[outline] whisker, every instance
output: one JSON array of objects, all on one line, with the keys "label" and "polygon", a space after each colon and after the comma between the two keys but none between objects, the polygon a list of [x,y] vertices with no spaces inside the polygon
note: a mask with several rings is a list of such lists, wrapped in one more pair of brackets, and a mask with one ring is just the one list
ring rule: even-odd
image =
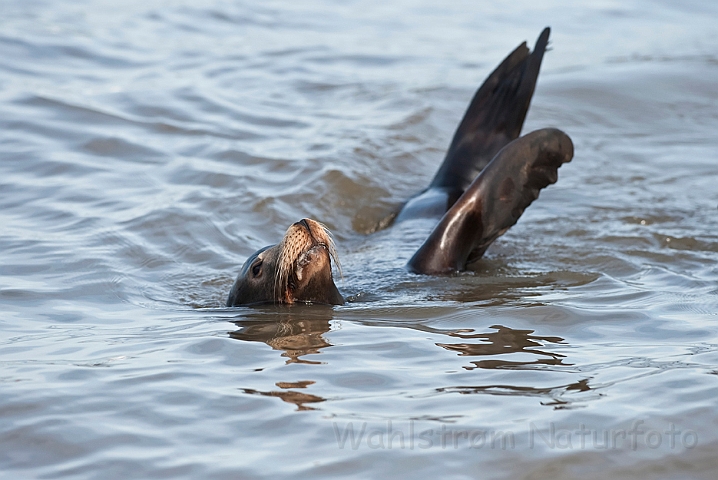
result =
[{"label": "whisker", "polygon": [[336,248],[335,243],[332,232],[322,223],[318,222],[317,223],[320,227],[325,235],[327,240],[327,246],[330,256],[334,262],[340,275],[340,278],[344,281],[343,273],[341,265]]},{"label": "whisker", "polygon": [[282,303],[287,300],[286,298],[286,287],[288,280],[289,270],[292,262],[287,258],[286,243],[284,238],[279,245],[280,252],[277,263],[277,273],[275,278],[274,291],[274,296],[277,303]]}]

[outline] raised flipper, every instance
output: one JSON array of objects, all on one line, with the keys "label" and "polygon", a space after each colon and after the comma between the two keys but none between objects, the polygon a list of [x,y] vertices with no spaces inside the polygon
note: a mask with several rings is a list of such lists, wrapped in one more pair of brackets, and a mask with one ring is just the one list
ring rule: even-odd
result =
[{"label": "raised flipper", "polygon": [[426,274],[446,274],[467,269],[467,265],[481,257],[492,242],[517,222],[523,212],[538,196],[541,189],[557,181],[558,175],[557,169],[573,157],[573,145],[571,139],[562,131],[550,128],[535,131],[511,142],[499,152],[448,211],[407,265],[412,272]]},{"label": "raised flipper", "polygon": [[455,133],[443,162],[426,191],[407,202],[397,220],[422,216],[440,216],[450,207],[498,152],[503,147],[519,136],[535,87],[541,63],[548,41],[550,30],[547,26],[540,35],[531,55],[525,42],[515,49],[491,74],[477,91]]}]

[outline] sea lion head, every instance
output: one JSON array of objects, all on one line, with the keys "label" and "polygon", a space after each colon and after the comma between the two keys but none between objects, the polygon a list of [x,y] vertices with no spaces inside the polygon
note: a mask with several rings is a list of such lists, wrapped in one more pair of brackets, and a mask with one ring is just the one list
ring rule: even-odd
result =
[{"label": "sea lion head", "polygon": [[333,281],[331,266],[332,258],[339,265],[333,241],[327,228],[320,223],[310,219],[304,219],[290,226],[283,238],[278,244],[262,248],[250,256],[244,264],[230,292],[226,306],[233,306],[266,303],[289,304],[298,303],[343,304],[344,300]]}]

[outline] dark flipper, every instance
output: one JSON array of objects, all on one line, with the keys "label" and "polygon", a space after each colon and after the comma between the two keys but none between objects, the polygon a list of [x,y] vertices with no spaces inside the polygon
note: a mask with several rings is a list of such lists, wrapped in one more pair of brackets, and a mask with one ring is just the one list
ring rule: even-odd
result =
[{"label": "dark flipper", "polygon": [[540,67],[551,30],[547,26],[539,37],[533,51],[530,55],[525,42],[514,50],[492,73],[476,93],[455,133],[442,165],[432,181],[429,187],[458,188],[465,190],[482,169],[487,165],[500,149],[519,136],[535,87]]},{"label": "dark flipper", "polygon": [[517,222],[523,212],[538,196],[541,189],[557,181],[557,169],[564,163],[570,161],[573,155],[573,144],[566,134],[556,129],[542,129],[526,135],[512,142],[500,151],[443,217],[428,238],[408,263],[408,268],[415,273],[432,274],[444,274],[464,270],[468,264],[480,258],[491,243]]},{"label": "dark flipper", "polygon": [[550,33],[548,26],[540,35],[531,55],[525,42],[515,49],[490,75],[477,91],[455,133],[444,160],[427,190],[407,202],[397,219],[423,217],[440,217],[466,189],[481,171],[504,146],[518,137],[524,122],[535,87],[540,67]]}]

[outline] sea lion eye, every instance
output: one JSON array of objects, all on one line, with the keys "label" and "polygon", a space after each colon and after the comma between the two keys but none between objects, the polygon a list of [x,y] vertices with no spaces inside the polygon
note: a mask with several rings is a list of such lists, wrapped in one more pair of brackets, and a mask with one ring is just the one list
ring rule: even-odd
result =
[{"label": "sea lion eye", "polygon": [[261,269],[262,263],[263,262],[259,261],[252,266],[252,275],[255,277],[259,276],[260,272],[261,274]]}]

